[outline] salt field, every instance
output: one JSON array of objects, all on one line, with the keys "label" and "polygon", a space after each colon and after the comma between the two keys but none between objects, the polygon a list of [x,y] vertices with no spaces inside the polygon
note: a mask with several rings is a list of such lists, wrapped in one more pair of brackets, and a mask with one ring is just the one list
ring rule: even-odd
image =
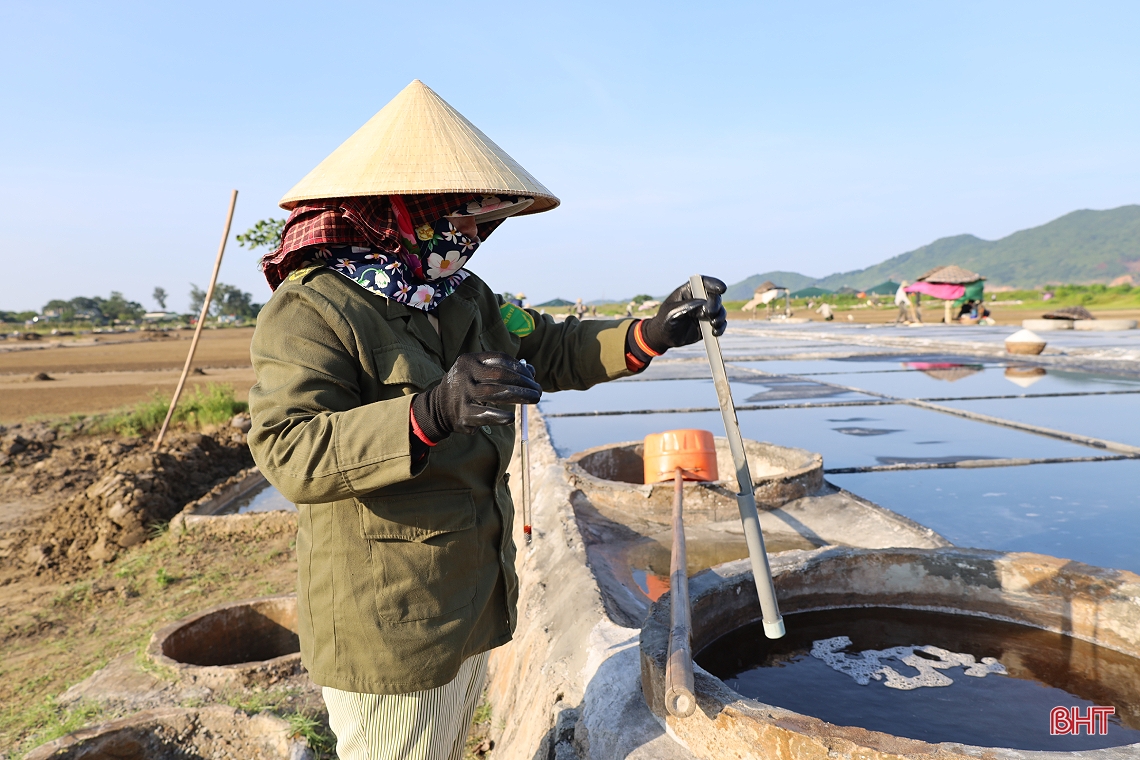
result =
[{"label": "salt field", "polygon": [[[1098,565],[1140,571],[1140,495],[1133,484],[1140,482],[1140,429],[1129,421],[1140,419],[1140,375],[1131,361],[1107,361],[1140,345],[1135,332],[1065,334],[1065,363],[1016,359],[996,352],[1009,328],[930,327],[919,329],[833,325],[773,328],[754,323],[734,323],[722,342],[743,436],[822,453],[828,481],[935,530],[959,545],[1045,553]],[[639,440],[648,434],[678,427],[723,431],[713,386],[699,345],[657,360],[646,374],[579,392],[548,394],[540,404],[556,451],[563,457],[603,443]],[[1108,449],[1088,438],[1109,442]]]}]

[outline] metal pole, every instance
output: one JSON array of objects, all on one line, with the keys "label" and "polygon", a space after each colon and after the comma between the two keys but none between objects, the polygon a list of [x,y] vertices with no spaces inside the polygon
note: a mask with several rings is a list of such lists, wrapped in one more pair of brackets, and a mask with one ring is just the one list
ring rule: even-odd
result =
[{"label": "metal pole", "polygon": [[167,413],[151,451],[157,452],[160,448],[179,399],[185,385],[208,311],[217,280],[235,209],[238,192],[235,188],[232,193],[223,233],[210,281],[203,303],[186,361]]},{"label": "metal pole", "polygon": [[[781,638],[785,632],[783,620],[779,610],[767,555],[759,522],[751,476],[719,342],[710,322],[702,320],[700,324],[729,444],[736,470],[737,483],[740,489],[737,500],[761,608],[764,632],[769,639]],[[700,274],[690,277],[691,292],[694,298],[708,298]]]},{"label": "metal pole", "polygon": [[676,467],[672,522],[673,537],[670,575],[671,629],[665,679],[665,697],[667,711],[676,717],[683,718],[692,714],[696,706],[691,646],[691,614],[687,572],[687,557],[683,518],[683,470]]},{"label": "metal pole", "polygon": [[530,546],[532,542],[532,527],[530,523],[530,491],[529,458],[528,415],[527,405],[519,404],[519,410],[521,421],[520,427],[521,441],[520,461],[521,475],[523,529],[526,546]]}]

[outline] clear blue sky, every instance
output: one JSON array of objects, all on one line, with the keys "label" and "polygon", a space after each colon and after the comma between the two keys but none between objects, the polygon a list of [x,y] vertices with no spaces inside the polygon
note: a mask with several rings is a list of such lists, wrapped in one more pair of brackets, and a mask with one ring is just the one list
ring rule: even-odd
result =
[{"label": "clear blue sky", "polygon": [[[874,263],[944,236],[969,232],[991,240],[1080,208],[1110,208],[1140,201],[1140,4],[1132,2],[499,3],[36,3],[10,1],[0,5],[0,103],[0,218],[2,222],[0,309],[40,308],[49,298],[122,292],[148,306],[156,284],[173,293],[171,306],[185,310],[190,283],[207,283],[231,187],[240,189],[235,233],[266,216],[282,216],[275,201],[412,79],[421,78],[562,198],[554,212],[509,221],[480,249],[471,266],[497,290],[525,290],[532,300],[664,293],[697,269],[732,282],[774,268],[821,276]],[[231,242],[221,280],[269,297],[252,255]]]}]

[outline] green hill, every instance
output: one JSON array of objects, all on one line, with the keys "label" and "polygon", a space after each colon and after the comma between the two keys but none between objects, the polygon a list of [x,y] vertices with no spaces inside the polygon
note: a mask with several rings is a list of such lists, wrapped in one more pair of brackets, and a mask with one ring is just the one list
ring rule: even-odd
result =
[{"label": "green hill", "polygon": [[845,286],[857,289],[869,288],[888,280],[913,280],[936,266],[954,264],[982,274],[990,286],[1011,286],[1029,288],[1047,284],[1077,284],[1106,283],[1123,274],[1140,274],[1140,205],[1130,205],[1105,211],[1087,210],[1075,211],[1041,226],[1017,232],[996,241],[989,241],[967,234],[941,239],[868,268],[833,274],[817,280],[792,272],[771,272],[755,275],[729,287],[726,300],[750,299],[754,288],[766,279],[794,290],[814,286],[834,291]]},{"label": "green hill", "polygon": [[767,279],[776,285],[787,288],[793,291],[810,286],[815,282],[814,278],[792,272],[772,271],[751,276],[740,282],[730,285],[724,296],[724,300],[749,300],[753,297],[754,289]]},{"label": "green hill", "polygon": [[1105,211],[1085,210],[1075,211],[1041,226],[1017,232],[996,241],[986,241],[969,234],[940,239],[913,251],[901,254],[869,268],[831,275],[815,282],[816,286],[834,290],[844,285],[856,288],[869,287],[888,279],[912,280],[938,265],[955,264],[987,277],[987,284],[1032,287],[1049,283],[1086,284],[1096,282],[1106,283],[1121,275],[1140,271],[1140,204]]}]

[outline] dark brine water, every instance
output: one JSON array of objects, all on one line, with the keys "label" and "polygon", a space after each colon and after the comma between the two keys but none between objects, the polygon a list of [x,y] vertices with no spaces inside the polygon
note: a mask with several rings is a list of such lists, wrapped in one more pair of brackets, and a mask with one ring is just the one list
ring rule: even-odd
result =
[{"label": "dark brine water", "polygon": [[[735,630],[703,649],[695,658],[700,665],[745,696],[844,726],[856,726],[917,740],[1049,751],[1074,751],[1140,743],[1140,660],[1059,634],[989,619],[920,611],[878,608],[857,608],[786,615],[787,636],[774,641],[765,638],[759,623]],[[1055,706],[1079,707],[1082,716],[1091,704],[1115,707],[1106,735],[1051,736],[1050,713]]]}]

